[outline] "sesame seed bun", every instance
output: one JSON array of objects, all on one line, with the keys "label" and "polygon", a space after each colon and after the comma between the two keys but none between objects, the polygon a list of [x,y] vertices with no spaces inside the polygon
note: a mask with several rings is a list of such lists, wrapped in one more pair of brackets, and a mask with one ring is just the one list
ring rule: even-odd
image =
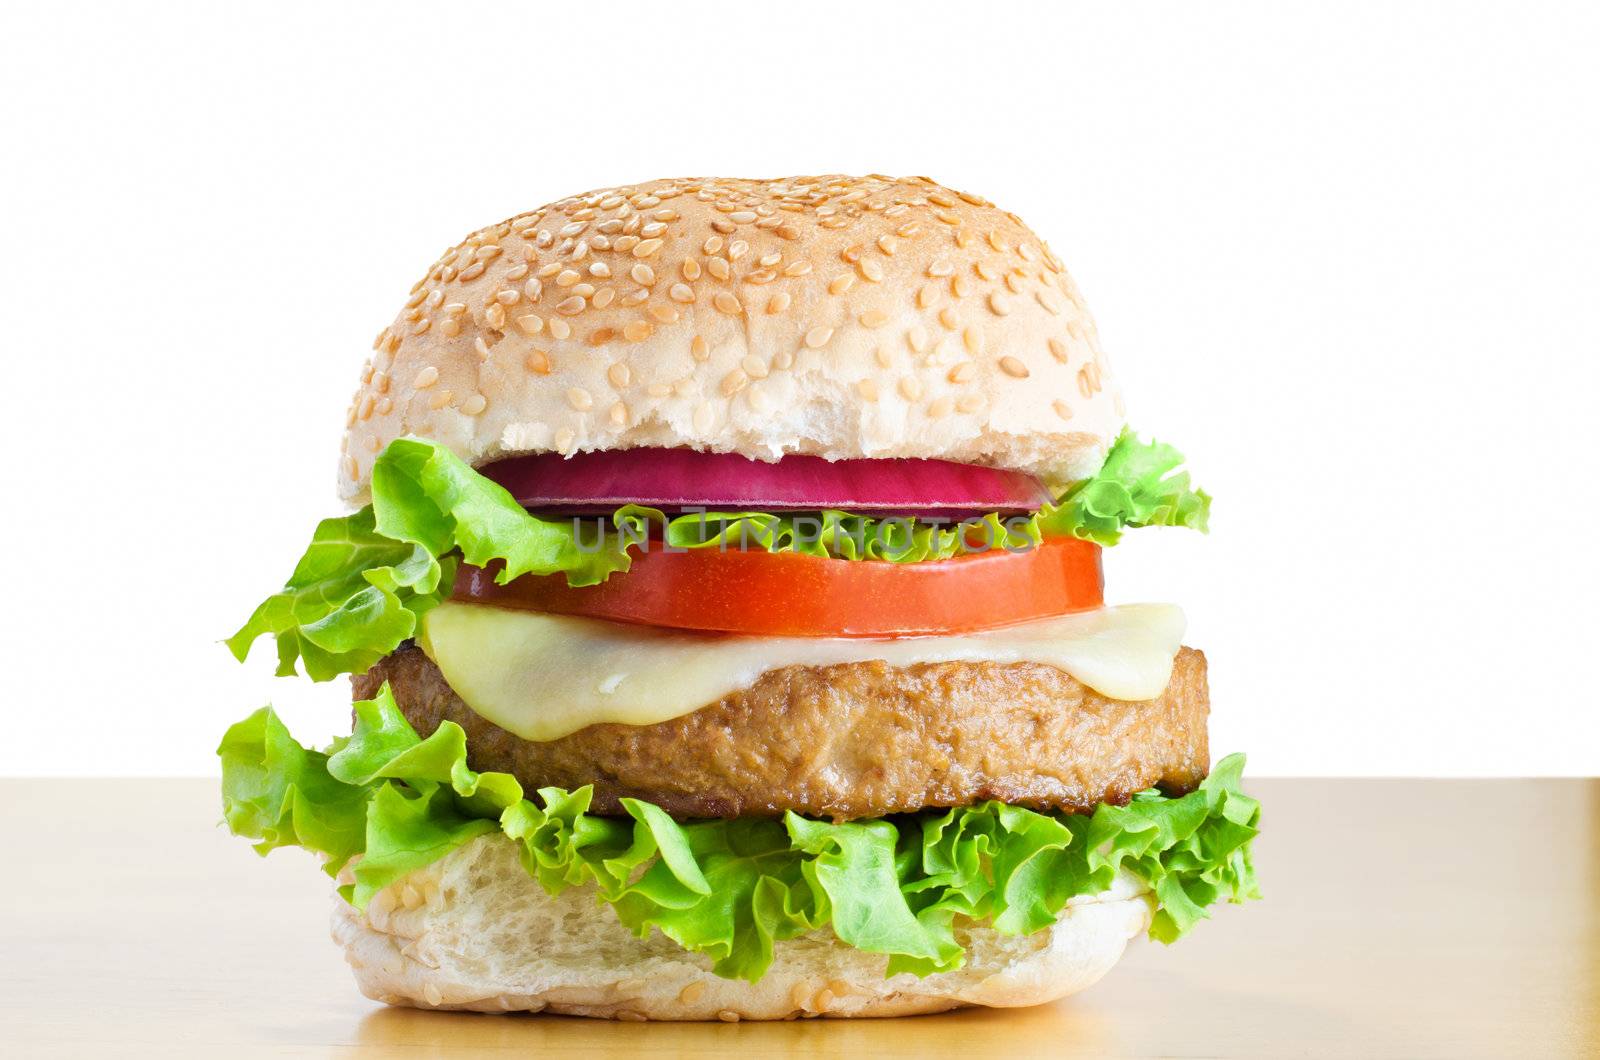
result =
[{"label": "sesame seed bun", "polygon": [[760,180],[692,178],[653,181],[574,196],[481,229],[441,256],[415,286],[396,320],[379,334],[351,406],[338,477],[343,498],[364,501],[373,459],[390,440],[407,434],[433,438],[476,465],[517,453],[668,447],[737,452],[764,460],[801,452],[830,458],[933,457],[1026,470],[1057,484],[1092,472],[1122,424],[1122,407],[1084,303],[1058,258],[1013,214],[924,178],[821,176]]},{"label": "sesame seed bun", "polygon": [[962,968],[921,978],[905,972],[885,979],[886,957],[847,947],[825,930],[775,942],[773,965],[757,983],[717,977],[707,957],[687,952],[657,931],[638,939],[584,886],[551,897],[523,870],[514,841],[497,833],[477,839],[378,892],[363,914],[337,898],[331,928],[367,997],[393,1005],[489,1012],[538,1011],[625,1020],[721,1020],[913,1015],[968,1006],[1017,1007],[1046,1003],[1090,986],[1119,961],[1127,942],[1150,926],[1151,902],[1141,883],[1124,873],[1104,892],[1072,898],[1052,927],[1011,937],[980,925],[957,925],[957,935],[967,952]]}]

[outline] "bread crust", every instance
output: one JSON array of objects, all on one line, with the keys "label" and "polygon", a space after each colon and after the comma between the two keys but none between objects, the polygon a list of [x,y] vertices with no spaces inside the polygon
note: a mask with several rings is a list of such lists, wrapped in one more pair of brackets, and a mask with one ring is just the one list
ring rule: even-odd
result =
[{"label": "bread crust", "polygon": [[365,995],[391,1005],[487,1012],[546,1012],[622,1020],[725,1020],[914,1015],[967,1006],[1018,1007],[1049,1002],[1093,984],[1119,959],[1128,940],[1148,928],[1152,906],[1140,883],[1124,874],[1106,892],[1072,899],[1053,926],[1028,936],[1003,936],[984,926],[957,926],[968,957],[962,969],[921,978],[906,973],[884,979],[886,958],[852,949],[823,930],[776,944],[773,966],[757,984],[712,975],[709,959],[683,950],[657,933],[637,939],[584,887],[551,898],[522,868],[511,840],[497,834],[478,838],[434,865],[411,874],[377,894],[364,914],[337,898],[331,927]]},{"label": "bread crust", "polygon": [[569,197],[474,232],[431,265],[391,324],[379,334],[350,407],[339,475],[339,493],[356,504],[366,500],[374,456],[392,439],[409,434],[435,439],[475,465],[514,453],[667,447],[732,452],[770,461],[794,452],[831,458],[928,457],[1026,470],[1056,484],[1093,473],[1123,421],[1123,408],[1084,301],[1057,256],[1013,214],[924,178],[825,176],[770,179],[690,178],[651,181]]},{"label": "bread crust", "polygon": [[1134,792],[1157,785],[1174,796],[1194,789],[1208,770],[1206,662],[1201,651],[1181,648],[1164,694],[1151,701],[1109,700],[1057,668],[1033,663],[944,663],[897,667],[878,661],[819,667],[791,666],[767,672],[751,686],[689,714],[653,725],[597,724],[553,741],[527,741],[478,716],[454,692],[436,666],[419,648],[406,648],[390,655],[352,682],[356,698],[370,698],[386,680],[412,727],[426,736],[447,719],[464,727],[472,768],[512,773],[525,788],[594,786],[594,812],[620,815],[622,797],[644,798],[678,817],[776,816],[788,810],[840,820],[997,800],[1042,809],[1090,812],[1102,802],[1125,803]]}]

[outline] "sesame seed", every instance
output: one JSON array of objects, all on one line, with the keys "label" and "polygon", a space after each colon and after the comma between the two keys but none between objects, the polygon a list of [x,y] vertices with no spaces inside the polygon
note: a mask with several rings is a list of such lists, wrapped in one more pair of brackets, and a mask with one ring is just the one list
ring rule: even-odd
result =
[{"label": "sesame seed", "polygon": [[596,308],[603,308],[611,303],[615,297],[616,291],[611,288],[606,288],[597,292],[592,299],[591,305]]},{"label": "sesame seed", "polygon": [[496,301],[489,305],[484,314],[486,323],[492,328],[498,331],[503,331],[506,323],[506,316],[505,307]]},{"label": "sesame seed", "polygon": [[942,326],[950,330],[956,330],[960,328],[959,318],[951,307],[945,307],[938,313],[938,318]]},{"label": "sesame seed", "polygon": [[482,275],[485,270],[485,265],[483,261],[478,261],[459,272],[457,279],[461,282],[468,282]]},{"label": "sesame seed", "polygon": [[721,251],[725,241],[719,236],[711,236],[704,241],[702,248],[703,253],[707,255],[714,255]]},{"label": "sesame seed", "polygon": [[888,256],[892,256],[898,251],[898,242],[893,236],[887,235],[883,235],[878,239],[877,244],[881,252]]},{"label": "sesame seed", "polygon": [[644,286],[652,286],[656,281],[656,273],[648,264],[641,262],[634,265],[630,271],[630,277],[637,283]]},{"label": "sesame seed", "polygon": [[749,211],[737,211],[728,215],[728,219],[738,224],[747,224],[755,222],[758,216],[753,212]]},{"label": "sesame seed", "polygon": [[1054,358],[1061,363],[1067,363],[1069,356],[1067,347],[1060,339],[1052,337],[1047,342],[1048,349]]},{"label": "sesame seed", "polygon": [[695,302],[695,297],[692,289],[686,284],[680,282],[672,285],[669,291],[669,296],[675,301],[686,304]]},{"label": "sesame seed", "polygon": [[708,345],[703,337],[699,335],[694,335],[691,341],[690,348],[691,356],[697,361],[703,362],[708,359],[709,353]]},{"label": "sesame seed", "polygon": [[782,261],[782,254],[774,252],[762,256],[758,261],[758,265],[764,268],[773,268]]},{"label": "sesame seed", "polygon": [[719,389],[724,396],[731,397],[748,385],[749,381],[748,375],[742,369],[734,369],[725,376],[720,382]]},{"label": "sesame seed", "polygon": [[558,263],[552,262],[543,266],[537,271],[536,276],[542,278],[549,278],[557,274],[562,271],[562,266]]},{"label": "sesame seed", "polygon": [[927,308],[932,305],[936,297],[937,292],[933,285],[927,284],[919,288],[916,298],[917,305],[921,308]]},{"label": "sesame seed", "polygon": [[781,350],[772,358],[772,367],[777,370],[786,370],[793,366],[794,359],[794,355],[791,351],[785,350]]},{"label": "sesame seed", "polygon": [[845,273],[837,276],[829,283],[828,289],[829,293],[836,296],[845,293],[853,286],[855,278],[852,274]]},{"label": "sesame seed", "polygon": [[623,402],[619,401],[613,405],[609,411],[609,418],[612,424],[618,427],[623,427],[627,425],[629,421],[629,411],[627,405]]},{"label": "sesame seed", "polygon": [[536,348],[529,351],[525,359],[524,363],[527,370],[536,374],[545,375],[549,374],[551,370],[551,364],[549,355],[546,351]]},{"label": "sesame seed", "polygon": [[376,406],[376,413],[381,416],[386,415],[392,410],[393,403],[391,398],[385,396],[379,400]]},{"label": "sesame seed", "polygon": [[541,280],[537,276],[528,278],[524,286],[524,294],[531,302],[537,302],[541,299],[543,285]]},{"label": "sesame seed", "polygon": [[858,263],[857,267],[862,277],[869,282],[880,282],[883,278],[884,274],[881,264],[874,259],[863,258]]},{"label": "sesame seed", "polygon": [[741,240],[730,241],[727,251],[727,256],[728,260],[733,261],[738,259],[748,253],[749,249],[749,245],[747,241]]},{"label": "sesame seed", "polygon": [[878,309],[872,309],[859,314],[859,321],[864,327],[875,328],[883,325],[888,319],[887,313]]},{"label": "sesame seed", "polygon": [[571,287],[580,281],[581,275],[578,271],[570,269],[563,269],[555,278],[555,283],[560,287]]},{"label": "sesame seed", "polygon": [[431,318],[424,317],[415,322],[411,330],[413,334],[421,334],[426,332],[429,328],[431,324]]},{"label": "sesame seed", "polygon": [[982,338],[980,330],[974,326],[969,326],[963,330],[962,337],[963,343],[968,352],[975,355],[981,351],[982,345]]},{"label": "sesame seed", "polygon": [[948,260],[942,259],[937,259],[927,267],[927,275],[931,278],[940,278],[949,276],[954,273],[954,266]]},{"label": "sesame seed", "polygon": [[637,235],[627,234],[618,237],[613,244],[614,249],[619,253],[627,253],[635,249],[641,241]]},{"label": "sesame seed", "polygon": [[750,272],[744,276],[744,282],[754,285],[764,285],[773,281],[777,278],[777,273],[771,269],[760,269]]},{"label": "sesame seed", "polygon": [[621,297],[618,304],[630,307],[637,306],[648,300],[650,293],[649,289],[642,288],[638,288]]},{"label": "sesame seed", "polygon": [[999,359],[999,366],[1004,373],[1015,378],[1027,378],[1030,374],[1029,369],[1016,357],[1007,355]]},{"label": "sesame seed", "polygon": [[790,294],[784,291],[780,291],[773,294],[766,305],[766,313],[770,315],[780,314],[789,308],[792,301]]},{"label": "sesame seed", "polygon": [[609,266],[605,262],[597,261],[588,266],[588,271],[591,276],[599,278],[608,278],[612,276],[612,272]]},{"label": "sesame seed", "polygon": [[927,408],[928,418],[939,419],[949,415],[953,408],[953,400],[946,396],[934,400]]},{"label": "sesame seed", "polygon": [[659,238],[652,238],[643,240],[632,248],[632,253],[635,258],[647,258],[658,252],[664,242]]},{"label": "sesame seed", "polygon": [[813,267],[810,261],[803,260],[799,260],[790,263],[783,271],[784,275],[790,277],[797,277],[810,273]]},{"label": "sesame seed", "polygon": [[730,278],[731,272],[729,264],[724,258],[712,258],[707,261],[706,269],[713,277],[720,281],[726,281]]},{"label": "sesame seed", "polygon": [[957,384],[969,381],[976,375],[976,365],[970,361],[964,361],[954,366],[947,375],[948,382]]},{"label": "sesame seed", "polygon": [[448,389],[444,389],[434,393],[428,402],[431,409],[437,410],[449,404],[452,398],[452,391]]},{"label": "sesame seed", "polygon": [[880,346],[875,349],[875,358],[878,364],[883,368],[887,369],[892,366],[893,356],[892,352],[888,346]]},{"label": "sesame seed", "polygon": [[452,337],[458,335],[461,330],[461,324],[459,318],[451,316],[441,320],[440,325],[440,330],[444,335]]},{"label": "sesame seed", "polygon": [[571,295],[582,298],[591,298],[596,292],[596,288],[591,284],[586,282],[575,285],[571,290]]},{"label": "sesame seed", "polygon": [[818,326],[807,331],[804,337],[804,345],[809,348],[820,348],[826,344],[833,335],[834,328]]},{"label": "sesame seed", "polygon": [[963,275],[957,275],[952,277],[950,286],[953,295],[958,299],[966,296],[971,291],[971,284],[967,277]]},{"label": "sesame seed", "polygon": [[647,239],[663,236],[667,229],[666,224],[658,222],[652,222],[642,226],[639,234]]},{"label": "sesame seed", "polygon": [[1035,292],[1035,297],[1039,304],[1049,312],[1054,315],[1060,315],[1062,308],[1058,301],[1044,290],[1041,289]]},{"label": "sesame seed", "polygon": [[680,316],[679,311],[671,305],[659,304],[650,307],[647,311],[648,315],[659,323],[668,324],[676,322]]},{"label": "sesame seed", "polygon": [[414,389],[424,389],[432,386],[439,380],[439,371],[437,367],[429,365],[423,368],[414,379],[413,385]]},{"label": "sesame seed", "polygon": [[997,315],[1007,315],[1010,311],[1010,304],[998,291],[990,293],[988,300],[989,309]]},{"label": "sesame seed", "polygon": [[474,341],[474,348],[478,355],[481,361],[487,362],[490,359],[491,351],[483,336],[479,334]]},{"label": "sesame seed", "polygon": [[648,386],[646,391],[649,396],[659,398],[664,397],[670,394],[672,390],[670,385],[663,383],[656,383]]},{"label": "sesame seed", "polygon": [[631,371],[628,365],[620,361],[611,365],[607,372],[608,380],[619,389],[627,387],[631,381]]},{"label": "sesame seed", "polygon": [[769,373],[768,364],[754,355],[748,355],[740,361],[741,366],[747,375],[753,379],[765,379]]},{"label": "sesame seed", "polygon": [[1070,405],[1064,400],[1058,399],[1053,402],[1052,407],[1059,417],[1065,420],[1070,420],[1073,416],[1073,411]]},{"label": "sesame seed", "polygon": [[898,393],[908,402],[916,402],[922,394],[922,387],[920,382],[915,376],[902,376],[897,386]]},{"label": "sesame seed", "polygon": [[483,412],[487,404],[486,398],[480,393],[472,393],[461,403],[461,411],[470,416],[476,416]]},{"label": "sesame seed", "polygon": [[715,231],[725,234],[731,234],[737,230],[737,226],[731,221],[724,219],[716,219],[711,222],[711,226]]},{"label": "sesame seed", "polygon": [[556,306],[557,312],[568,316],[580,314],[587,308],[588,303],[584,297],[575,295],[564,300]]},{"label": "sesame seed", "polygon": [[635,320],[627,323],[622,330],[624,339],[630,342],[642,342],[653,333],[653,325],[644,321]]},{"label": "sesame seed", "polygon": [[980,395],[972,394],[961,397],[957,402],[956,407],[957,411],[966,414],[973,413],[982,407],[983,399]]},{"label": "sesame seed", "polygon": [[572,387],[567,390],[566,397],[569,404],[574,410],[581,412],[590,410],[593,405],[593,398],[587,390],[579,387]]},{"label": "sesame seed", "polygon": [[739,315],[743,312],[743,308],[737,297],[728,292],[723,291],[716,294],[713,299],[713,304],[719,311],[731,315]]},{"label": "sesame seed", "polygon": [[701,268],[696,260],[692,258],[685,258],[680,266],[680,270],[685,280],[692,281],[697,280],[701,274]]},{"label": "sesame seed", "polygon": [[928,330],[919,323],[908,330],[906,336],[908,344],[914,352],[921,353],[927,348],[930,338]]},{"label": "sesame seed", "polygon": [[991,265],[982,260],[978,260],[973,263],[973,271],[980,277],[986,281],[993,282],[997,277],[997,272]]}]

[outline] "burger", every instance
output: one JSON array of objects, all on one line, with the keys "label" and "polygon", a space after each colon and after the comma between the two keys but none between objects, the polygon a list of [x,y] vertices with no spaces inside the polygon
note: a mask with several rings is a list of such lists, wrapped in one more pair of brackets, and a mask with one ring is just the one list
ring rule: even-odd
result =
[{"label": "burger", "polygon": [[338,881],[333,930],[366,996],[395,1005],[486,1011],[543,1011],[630,1020],[882,1016],[1047,1002],[1094,983],[1140,933],[1171,943],[1219,903],[1257,896],[1249,851],[1260,811],[1239,785],[1243,758],[1209,759],[1206,658],[1183,644],[1184,614],[1169,604],[1106,605],[1100,555],[1132,527],[1206,527],[1210,497],[1192,486],[1178,451],[1130,433],[1092,321],[1059,258],[1015,215],[924,178],[824,176],[774,179],[669,179],[578,194],[478,230],[437,258],[375,342],[348,414],[337,479],[350,513],[322,520],[289,578],[226,643],[241,661],[263,635],[275,642],[278,674],[353,682],[353,730],[320,752],[300,746],[269,707],[230,727],[220,745],[225,824],[260,850],[302,846]]}]

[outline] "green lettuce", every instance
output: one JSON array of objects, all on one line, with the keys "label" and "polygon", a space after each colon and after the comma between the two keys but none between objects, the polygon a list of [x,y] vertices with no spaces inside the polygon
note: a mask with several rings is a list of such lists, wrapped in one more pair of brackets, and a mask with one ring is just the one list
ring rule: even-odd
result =
[{"label": "green lettuce", "polygon": [[606,522],[542,519],[527,512],[508,492],[435,442],[408,437],[392,441],[372,467],[372,504],[349,516],[323,520],[283,589],[265,600],[225,643],[241,662],[260,636],[275,638],[280,676],[292,676],[298,667],[315,681],[363,671],[417,633],[422,615],[450,593],[459,560],[480,566],[499,564],[494,578],[502,584],[524,574],[563,574],[573,586],[595,585],[630,567],[631,555],[655,530],[672,547],[758,548],[772,552],[799,552],[842,560],[937,561],[977,548],[1024,550],[1048,537],[1073,536],[1111,546],[1128,526],[1175,525],[1205,530],[1211,498],[1191,488],[1180,452],[1165,444],[1143,443],[1126,430],[1112,447],[1099,473],[1070,487],[1060,501],[1033,514],[1005,518],[993,513],[958,524],[911,518],[877,518],[832,510],[800,515],[755,512],[667,514],[635,504],[618,509]]},{"label": "green lettuce", "polygon": [[328,874],[351,873],[342,895],[361,909],[381,889],[477,837],[499,831],[517,844],[523,867],[550,894],[585,885],[638,937],[656,930],[688,950],[708,955],[718,976],[756,981],[767,971],[777,942],[824,927],[855,949],[888,955],[887,973],[928,974],[960,967],[965,956],[954,930],[958,918],[983,922],[1006,934],[1028,934],[1051,925],[1069,898],[1106,889],[1120,867],[1148,884],[1156,910],[1151,936],[1168,943],[1189,931],[1213,903],[1258,897],[1248,846],[1257,832],[1259,805],[1240,790],[1243,756],[1223,758],[1196,791],[1174,799],[1153,790],[1137,793],[1126,806],[1100,805],[1092,815],[1045,814],[997,802],[883,819],[834,823],[797,816],[677,822],[651,803],[623,799],[626,818],[590,815],[591,789],[543,788],[530,800],[512,776],[468,768],[464,731],[448,720],[424,740],[410,727],[385,684],[375,699],[356,703],[354,732],[320,753],[299,746],[269,707],[230,727],[220,746],[225,822],[262,852],[296,845],[323,856]]}]

